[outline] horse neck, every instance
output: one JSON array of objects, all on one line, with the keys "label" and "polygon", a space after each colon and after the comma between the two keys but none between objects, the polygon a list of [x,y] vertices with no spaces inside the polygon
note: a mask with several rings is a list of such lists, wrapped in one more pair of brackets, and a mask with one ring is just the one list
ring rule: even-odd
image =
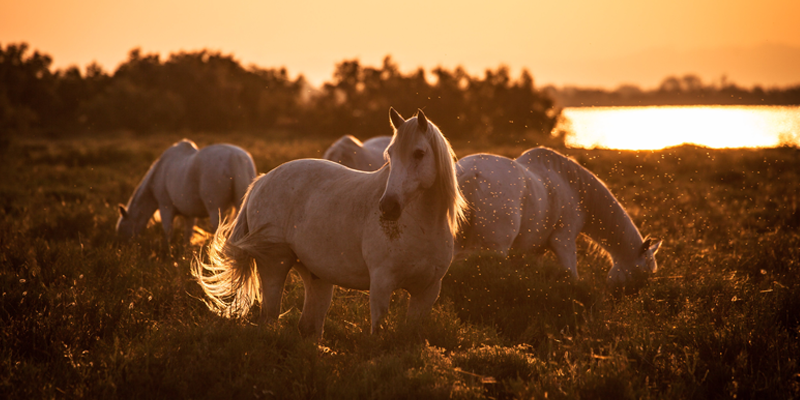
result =
[{"label": "horse neck", "polygon": [[127,205],[127,210],[130,217],[134,221],[141,223],[142,220],[147,221],[155,212],[158,208],[158,202],[153,192],[152,187],[154,180],[154,176],[160,164],[158,159],[151,167],[145,176],[135,190]]},{"label": "horse neck", "polygon": [[586,220],[583,231],[599,245],[607,251],[615,261],[622,259],[633,259],[638,253],[643,241],[640,233],[630,217],[607,187],[596,177],[586,169],[580,180],[581,187],[578,191],[587,214]]}]

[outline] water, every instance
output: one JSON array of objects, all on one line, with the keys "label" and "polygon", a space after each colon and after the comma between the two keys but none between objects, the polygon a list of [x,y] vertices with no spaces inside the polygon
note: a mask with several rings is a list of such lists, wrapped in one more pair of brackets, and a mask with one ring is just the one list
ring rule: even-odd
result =
[{"label": "water", "polygon": [[571,147],[643,150],[652,150],[684,144],[694,144],[711,148],[774,147],[785,144],[800,146],[800,107],[764,106],[673,106],[655,107],[614,107],[564,108],[563,115],[569,119],[564,128],[575,133],[567,138],[567,145]]}]

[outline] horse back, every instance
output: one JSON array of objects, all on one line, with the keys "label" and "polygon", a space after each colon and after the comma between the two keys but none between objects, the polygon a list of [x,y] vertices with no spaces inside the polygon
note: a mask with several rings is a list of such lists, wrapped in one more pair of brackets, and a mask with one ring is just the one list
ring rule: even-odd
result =
[{"label": "horse back", "polygon": [[367,140],[362,144],[365,151],[366,159],[369,169],[367,170],[376,170],[386,163],[384,156],[385,151],[391,142],[392,136],[378,136]]},{"label": "horse back", "polygon": [[516,160],[526,166],[529,171],[544,178],[553,196],[552,206],[562,210],[559,217],[564,221],[570,223],[578,233],[583,230],[587,224],[591,225],[605,222],[608,211],[617,212],[621,216],[625,213],[613,195],[603,182],[590,171],[571,159],[553,150],[541,147],[528,150]]},{"label": "horse back", "polygon": [[352,168],[356,168],[357,156],[362,150],[362,144],[358,139],[351,135],[344,135],[328,148],[323,155],[323,159],[333,161]]},{"label": "horse back", "polygon": [[256,175],[255,165],[252,158],[248,152],[236,146],[228,144],[215,144],[203,148],[193,157],[187,179],[190,184],[196,184],[199,197],[207,206],[212,208],[227,209],[231,207],[239,207],[248,187]]},{"label": "horse back", "polygon": [[[363,241],[372,219],[377,221],[378,201],[385,186],[387,168],[371,173],[354,170],[327,160],[311,159],[300,159],[285,163],[256,179],[246,197],[241,211],[247,215],[247,222],[251,232],[259,231],[261,236],[271,243],[283,243],[289,246],[308,269],[321,278],[349,287],[363,287],[368,276],[363,255]],[[358,282],[341,282],[355,276],[360,277]]]}]

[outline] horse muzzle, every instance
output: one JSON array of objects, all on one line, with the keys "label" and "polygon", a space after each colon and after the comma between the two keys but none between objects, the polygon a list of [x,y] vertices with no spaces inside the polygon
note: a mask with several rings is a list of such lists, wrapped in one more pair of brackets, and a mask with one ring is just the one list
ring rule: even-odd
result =
[{"label": "horse muzzle", "polygon": [[616,295],[627,294],[632,294],[638,292],[641,288],[645,286],[652,274],[645,271],[639,268],[636,268],[628,272],[618,271],[614,274],[609,274],[607,281],[607,286],[610,291]]},{"label": "horse muzzle", "polygon": [[396,196],[384,196],[379,203],[379,208],[381,212],[381,218],[391,221],[397,221],[400,217],[402,213],[402,208],[398,199]]}]

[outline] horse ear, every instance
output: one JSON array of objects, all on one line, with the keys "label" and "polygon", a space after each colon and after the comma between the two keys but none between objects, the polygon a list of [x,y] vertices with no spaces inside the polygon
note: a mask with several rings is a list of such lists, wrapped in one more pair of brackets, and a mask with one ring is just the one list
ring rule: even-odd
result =
[{"label": "horse ear", "polygon": [[123,218],[127,218],[128,215],[127,210],[124,205],[120,204],[118,205],[120,214]]},{"label": "horse ear", "polygon": [[405,121],[405,119],[392,107],[390,107],[390,122],[393,128],[396,129],[400,127]]},{"label": "horse ear", "polygon": [[418,127],[420,131],[424,133],[425,132],[427,131],[428,123],[427,119],[425,115],[421,109],[418,109],[417,116]]},{"label": "horse ear", "polygon": [[654,254],[656,253],[660,246],[663,240],[655,238],[648,238],[650,237],[646,238],[642,245],[642,253],[644,253],[650,251]]}]

